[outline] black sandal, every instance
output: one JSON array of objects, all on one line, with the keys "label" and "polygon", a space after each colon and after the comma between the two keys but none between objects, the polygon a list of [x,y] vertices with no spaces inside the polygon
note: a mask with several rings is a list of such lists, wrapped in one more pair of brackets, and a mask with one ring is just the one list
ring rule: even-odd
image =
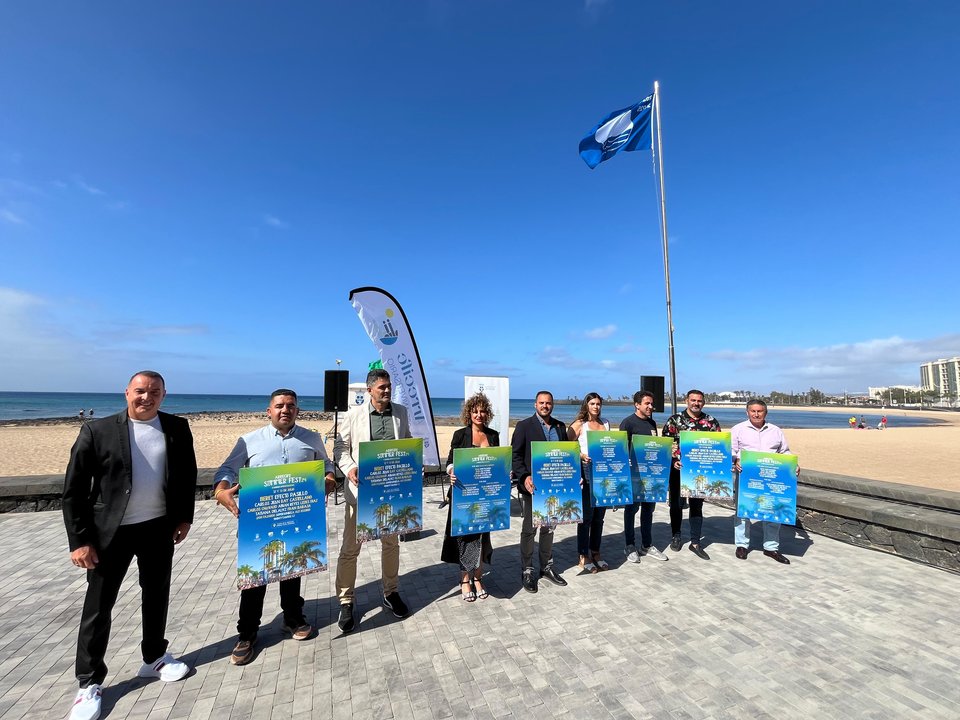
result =
[{"label": "black sandal", "polygon": [[[461,587],[462,600],[466,602],[474,602],[476,599],[476,594],[472,582],[468,581],[464,581],[460,583]],[[467,586],[469,592],[464,592],[463,587]]]}]

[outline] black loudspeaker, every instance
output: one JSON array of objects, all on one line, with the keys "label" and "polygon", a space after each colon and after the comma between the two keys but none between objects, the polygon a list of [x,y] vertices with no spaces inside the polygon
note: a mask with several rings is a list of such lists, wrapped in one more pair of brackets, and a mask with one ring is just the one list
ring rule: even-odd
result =
[{"label": "black loudspeaker", "polygon": [[324,412],[338,412],[347,410],[349,378],[349,371],[345,370],[325,370],[324,395]]},{"label": "black loudspeaker", "polygon": [[647,391],[652,393],[654,397],[654,411],[660,413],[664,413],[664,390],[665,378],[662,376],[641,376],[641,390]]}]

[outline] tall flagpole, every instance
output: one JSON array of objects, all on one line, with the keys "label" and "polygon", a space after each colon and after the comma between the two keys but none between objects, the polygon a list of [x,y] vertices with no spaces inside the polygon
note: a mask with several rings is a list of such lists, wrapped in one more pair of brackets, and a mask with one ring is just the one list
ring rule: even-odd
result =
[{"label": "tall flagpole", "polygon": [[677,408],[676,374],[672,314],[672,306],[669,261],[668,240],[663,170],[663,158],[660,110],[659,83],[655,80],[654,87],[654,106],[656,110],[656,134],[658,166],[662,245],[664,264],[669,353],[671,400],[672,414],[676,414]]}]

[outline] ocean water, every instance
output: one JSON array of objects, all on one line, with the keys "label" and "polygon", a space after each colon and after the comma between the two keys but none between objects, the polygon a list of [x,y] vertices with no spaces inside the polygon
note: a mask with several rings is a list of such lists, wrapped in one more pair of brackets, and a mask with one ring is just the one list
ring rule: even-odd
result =
[{"label": "ocean water", "polygon": [[[95,417],[102,417],[120,411],[126,406],[121,393],[36,393],[0,392],[0,421],[48,418],[77,418],[82,408],[87,415],[92,408]],[[183,414],[202,412],[266,412],[267,398],[261,395],[170,394],[164,399],[163,410],[170,413]],[[868,425],[875,428],[884,412],[851,408],[848,414],[774,408],[769,415],[769,420],[785,428],[824,428],[847,427],[848,417],[864,415]],[[891,409],[886,412],[889,427],[934,425],[938,422],[934,419],[918,417],[909,411]],[[714,416],[725,429],[745,419],[745,410],[739,406],[708,406],[705,411]],[[435,418],[450,418],[459,416],[462,399],[437,397],[430,399]],[[534,413],[534,399],[512,399],[510,403],[510,417],[517,420]],[[607,404],[602,414],[615,426],[634,410],[632,405],[618,406]],[[301,410],[323,411],[323,396],[299,396]],[[555,405],[554,416],[566,423],[575,418],[578,405]],[[668,414],[654,415],[657,422],[661,427]]]}]

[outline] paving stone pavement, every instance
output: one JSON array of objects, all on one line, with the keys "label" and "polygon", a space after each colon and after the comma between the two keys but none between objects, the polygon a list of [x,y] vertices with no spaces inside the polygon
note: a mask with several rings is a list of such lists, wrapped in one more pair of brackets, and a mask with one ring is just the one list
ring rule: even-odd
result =
[{"label": "paving stone pavement", "polygon": [[[517,529],[494,534],[494,563],[484,581],[492,597],[468,605],[459,599],[456,567],[438,563],[446,510],[438,510],[439,489],[426,489],[425,526],[423,537],[401,544],[401,591],[413,613],[399,621],[380,607],[378,543],[368,543],[361,552],[357,594],[361,620],[357,631],[344,637],[337,630],[333,571],[304,579],[305,612],[318,635],[300,644],[282,636],[277,590],[269,587],[257,656],[247,667],[232,667],[227,660],[234,643],[238,595],[232,585],[236,549],[234,519],[211,502],[199,503],[191,535],[177,550],[168,631],[172,651],[197,668],[183,682],[138,679],[139,599],[135,567],[128,575],[115,610],[102,717],[112,720],[196,718],[259,720],[325,718],[415,719],[440,718],[960,718],[960,629],[956,608],[960,576],[784,527],[782,547],[793,563],[783,567],[754,550],[746,562],[734,558],[730,511],[707,505],[704,544],[713,559],[703,562],[685,547],[666,562],[625,563],[622,550],[622,513],[607,512],[603,551],[612,568],[597,575],[577,575],[575,526],[559,528],[553,554],[569,585],[565,589],[543,582],[537,595],[521,589]],[[0,537],[8,566],[0,595],[0,719],[67,717],[76,688],[72,665],[85,579],[70,563],[60,513],[0,515]],[[329,507],[331,571],[335,569],[343,505]],[[654,543],[663,549],[669,540],[667,510],[660,504],[655,517]]]}]

